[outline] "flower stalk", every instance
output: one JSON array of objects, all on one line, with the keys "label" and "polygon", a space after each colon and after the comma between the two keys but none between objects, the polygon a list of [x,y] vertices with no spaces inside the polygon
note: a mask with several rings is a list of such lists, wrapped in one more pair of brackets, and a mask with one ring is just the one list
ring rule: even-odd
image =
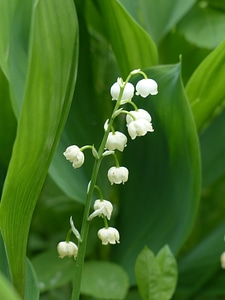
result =
[{"label": "flower stalk", "polygon": [[[73,256],[76,261],[73,282],[72,300],[80,300],[80,290],[82,273],[85,257],[89,228],[91,220],[96,217],[102,217],[104,222],[104,228],[99,229],[97,234],[103,245],[120,243],[120,235],[117,229],[109,226],[107,219],[110,220],[113,209],[113,204],[109,201],[104,199],[100,188],[96,185],[99,171],[103,158],[108,155],[114,155],[116,165],[110,168],[107,174],[110,184],[124,184],[128,179],[129,172],[127,168],[119,165],[115,150],[123,151],[127,144],[127,138],[125,134],[114,130],[113,123],[116,117],[122,113],[126,114],[127,130],[132,140],[139,136],[143,136],[148,132],[153,131],[151,121],[151,117],[147,111],[138,108],[132,100],[135,89],[133,85],[129,81],[132,76],[139,73],[145,78],[140,80],[136,86],[136,94],[145,98],[149,95],[155,95],[158,93],[157,84],[154,80],[147,78],[146,74],[139,69],[130,72],[125,82],[120,77],[112,86],[110,92],[113,100],[116,100],[114,108],[110,118],[104,123],[104,134],[98,150],[93,146],[88,145],[80,148],[75,145],[69,146],[64,153],[65,158],[70,161],[75,169],[83,165],[84,161],[84,156],[83,152],[90,147],[94,158],[94,163],[90,181],[88,185],[86,200],[81,228],[81,233],[76,229],[71,216],[70,221],[71,228],[68,234],[66,241],[59,243],[58,247],[59,257]],[[90,214],[91,205],[94,191],[96,188],[99,192],[100,198],[95,201],[94,208],[94,212]],[[73,232],[78,241],[78,248],[75,243],[70,242],[70,233]],[[123,109],[123,104],[131,104],[135,110],[129,111]]]}]

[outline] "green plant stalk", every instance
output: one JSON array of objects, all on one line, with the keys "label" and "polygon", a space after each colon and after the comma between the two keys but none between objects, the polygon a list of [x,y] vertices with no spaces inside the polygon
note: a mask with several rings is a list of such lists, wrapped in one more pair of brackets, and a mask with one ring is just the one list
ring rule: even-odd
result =
[{"label": "green plant stalk", "polygon": [[104,134],[102,141],[98,150],[98,158],[95,158],[95,160],[92,173],[91,178],[88,189],[87,194],[86,202],[83,215],[83,219],[81,229],[81,235],[82,241],[78,243],[78,255],[76,261],[74,276],[73,284],[73,288],[71,300],[79,300],[80,296],[80,290],[82,274],[86,250],[90,221],[87,220],[90,214],[91,202],[96,183],[103,156],[102,155],[104,151],[106,142],[114,120],[114,113],[117,111],[121,104],[121,100],[123,92],[127,83],[133,74],[130,73],[120,91],[118,99],[116,102],[115,106],[108,124],[108,127]]},{"label": "green plant stalk", "polygon": [[[99,159],[95,159],[91,179],[88,190],[87,195],[86,202],[84,210],[81,232],[82,242],[79,242],[78,247],[78,255],[76,261],[74,276],[72,296],[71,299],[74,300],[79,300],[80,294],[80,288],[81,282],[82,272],[85,256],[87,241],[89,229],[90,221],[88,221],[88,217],[90,213],[90,209],[92,197],[96,183],[98,174],[102,159],[102,154],[103,154],[107,138],[114,119],[115,118],[111,117],[108,126],[107,130],[105,132],[100,146],[98,152]],[[112,116],[115,111],[119,108],[120,104],[119,98],[121,98],[124,88],[120,90],[120,94],[113,111]]]}]

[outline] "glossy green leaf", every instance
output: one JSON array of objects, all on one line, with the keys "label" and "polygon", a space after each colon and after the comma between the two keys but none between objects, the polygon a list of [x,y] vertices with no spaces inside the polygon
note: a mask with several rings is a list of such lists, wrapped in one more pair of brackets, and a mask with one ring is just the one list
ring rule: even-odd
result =
[{"label": "glossy green leaf", "polygon": [[[22,295],[24,290],[25,259],[27,240],[32,214],[46,176],[51,159],[66,119],[71,100],[75,82],[77,50],[77,32],[76,13],[72,1],[55,1],[51,0],[45,1],[41,0],[34,3],[29,45],[27,78],[23,102],[18,100],[17,104],[21,112],[19,116],[17,134],[2,196],[1,211],[1,227],[8,254],[10,266],[14,283]],[[22,15],[18,20],[23,21]],[[13,29],[11,35],[15,35]]]},{"label": "glossy green leaf", "polygon": [[[221,11],[204,4],[204,2],[198,2],[187,14],[178,25],[178,30],[180,34],[184,35],[187,40],[191,43],[197,45],[198,47],[205,48],[213,49],[219,45],[223,41],[225,37],[225,14]],[[198,30],[195,29],[198,28]]]},{"label": "glossy green leaf", "polygon": [[14,288],[2,274],[1,272],[0,274],[0,298],[3,300],[22,300],[14,289]]},{"label": "glossy green leaf", "polygon": [[161,0],[157,1],[151,0],[119,0],[125,6],[127,10],[134,18],[150,35],[157,44],[161,41],[163,37],[167,34],[176,23],[180,20],[196,1],[197,0],[190,0],[186,1],[178,0]]},{"label": "glossy green leaf", "polygon": [[152,116],[154,131],[146,136],[129,142],[124,154],[123,165],[129,169],[129,180],[121,190],[121,198],[118,225],[121,236],[121,242],[114,250],[116,259],[128,270],[133,283],[134,278],[132,267],[138,254],[145,244],[155,251],[167,243],[175,254],[177,253],[185,240],[193,224],[198,206],[201,182],[200,177],[200,160],[198,139],[192,114],[180,78],[180,64],[174,65],[157,67],[147,70],[148,76],[157,80],[159,87],[159,95],[143,100],[137,100],[138,106],[149,111]]},{"label": "glossy green leaf", "polygon": [[127,75],[131,70],[139,68],[146,68],[156,64],[157,62],[157,51],[155,46],[149,35],[137,24],[118,1],[110,0],[106,1],[98,1],[108,36],[123,76],[127,76]]},{"label": "glossy green leaf", "polygon": [[168,246],[164,246],[155,257],[154,253],[147,247],[145,247],[138,256],[136,261],[135,268],[135,272],[137,280],[137,284],[141,295],[143,300],[167,300],[171,299],[175,289],[177,278],[177,270],[176,261]]},{"label": "glossy green leaf", "polygon": [[225,70],[225,40],[221,45],[216,48],[212,53],[208,55],[195,71],[189,80],[186,86],[186,91],[191,104],[193,114],[195,119],[196,125],[198,130],[206,123],[210,121],[216,109],[221,106],[225,96],[225,87],[221,78],[223,78]]},{"label": "glossy green leaf", "polygon": [[81,293],[91,296],[98,299],[106,299],[117,300],[115,299],[121,300],[125,298],[128,288],[128,277],[125,271],[118,265],[114,263],[99,261],[90,261],[85,263],[83,271],[82,281],[81,288]]}]

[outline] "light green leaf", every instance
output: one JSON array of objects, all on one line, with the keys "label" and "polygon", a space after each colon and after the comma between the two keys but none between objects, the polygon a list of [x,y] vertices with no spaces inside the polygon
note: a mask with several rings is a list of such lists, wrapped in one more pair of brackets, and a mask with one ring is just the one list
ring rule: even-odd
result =
[{"label": "light green leaf", "polygon": [[[199,47],[204,48],[213,49],[219,45],[225,38],[225,13],[217,9],[214,9],[207,5],[203,2],[198,2],[187,14],[178,25],[178,30],[180,34],[184,35],[187,40],[191,43],[196,45]],[[195,29],[198,28],[198,30]]]},{"label": "light green leaf", "polygon": [[132,16],[150,35],[157,44],[162,40],[162,39],[171,29],[185,14],[197,0],[190,0],[186,1],[180,0],[157,0],[159,1],[151,0],[119,0],[125,6],[127,10]]},{"label": "light green leaf", "polygon": [[101,299],[122,300],[126,295],[129,286],[128,281],[128,277],[125,271],[118,265],[114,263],[99,261],[88,261],[84,266],[81,287],[81,293],[97,298]]},{"label": "light green leaf", "polygon": [[172,298],[173,293],[174,293],[177,281],[177,267],[176,260],[173,255],[170,249],[166,244],[158,253],[156,257],[156,259],[159,265],[161,274],[160,279],[160,290],[161,294],[159,299],[164,300],[162,299],[168,300]]},{"label": "light green leaf", "polygon": [[160,280],[159,282],[160,274],[160,269],[154,254],[149,248],[145,247],[138,256],[136,261],[135,268],[135,273],[136,275],[138,288],[141,296],[143,300],[157,300],[161,298],[159,298],[160,292]]},{"label": "light green leaf", "polygon": [[3,300],[22,300],[14,289],[14,288],[2,274],[1,272],[0,274],[0,298]]},{"label": "light green leaf", "polygon": [[[21,111],[19,115],[17,134],[3,192],[1,206],[1,224],[2,234],[6,245],[13,281],[20,293],[24,294],[25,256],[26,252],[27,240],[32,214],[46,176],[51,159],[66,119],[74,88],[76,71],[77,45],[77,29],[76,14],[72,0],[66,1],[41,0],[34,3],[30,33],[28,60],[28,69],[24,98],[22,102],[18,100],[17,104]],[[16,33],[13,29],[10,37]],[[10,77],[10,83],[15,79]],[[24,21],[21,15],[20,22]]]},{"label": "light green leaf", "polygon": [[192,110],[195,120],[196,125],[198,130],[206,123],[210,121],[216,109],[221,105],[224,100],[225,96],[225,86],[222,79],[225,71],[225,40],[221,45],[216,48],[210,55],[208,55],[195,71],[189,80],[186,86],[186,91],[191,104]]},{"label": "light green leaf", "polygon": [[123,265],[130,275],[132,283],[134,279],[132,267],[138,254],[145,244],[156,252],[167,243],[175,254],[179,251],[192,227],[198,207],[201,184],[201,176],[199,146],[197,134],[191,110],[180,79],[180,64],[152,68],[146,71],[149,78],[154,78],[159,84],[159,95],[144,100],[136,98],[137,106],[145,109],[151,113],[154,130],[154,133],[149,133],[143,137],[139,137],[133,141],[129,141],[122,163],[129,169],[129,179],[124,188],[121,189],[121,200],[117,226],[121,234],[121,242],[114,251],[115,258]]},{"label": "light green leaf", "polygon": [[157,62],[157,50],[153,42],[150,37],[131,17],[119,2],[114,0],[102,1],[98,1],[99,5],[102,15],[108,36],[117,60],[119,66],[123,75],[126,76],[131,70],[139,68],[146,68],[156,64]]},{"label": "light green leaf", "polygon": [[135,273],[136,275],[138,288],[143,300],[167,300],[171,299],[175,289],[177,278],[177,268],[176,261],[168,246],[166,244],[159,252],[156,257],[152,251],[147,247],[144,248],[138,256],[135,266]]}]

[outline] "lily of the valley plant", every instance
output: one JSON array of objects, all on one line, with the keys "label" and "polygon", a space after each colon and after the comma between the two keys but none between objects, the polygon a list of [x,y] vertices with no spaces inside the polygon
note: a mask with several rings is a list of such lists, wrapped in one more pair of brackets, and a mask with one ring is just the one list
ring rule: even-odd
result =
[{"label": "lily of the valley plant", "polygon": [[[127,144],[127,135],[114,129],[114,120],[121,114],[126,114],[126,124],[128,133],[132,140],[137,137],[146,135],[149,132],[153,132],[152,119],[150,113],[143,109],[139,109],[132,99],[135,93],[135,86],[128,81],[135,75],[139,74],[145,77],[136,83],[136,94],[144,98],[150,95],[156,95],[158,92],[158,86],[155,80],[147,78],[146,74],[139,69],[131,72],[124,82],[122,78],[118,78],[116,82],[111,87],[110,91],[112,99],[116,101],[114,109],[110,118],[104,123],[104,134],[98,150],[92,145],[88,145],[80,147],[76,145],[69,146],[63,154],[68,161],[72,163],[72,167],[76,169],[82,166],[85,160],[83,151],[90,148],[94,157],[94,163],[91,178],[87,188],[87,195],[82,225],[80,233],[76,228],[71,217],[70,221],[71,227],[67,235],[66,240],[59,243],[57,247],[60,259],[67,256],[76,258],[76,268],[74,278],[72,299],[79,300],[82,269],[84,261],[89,228],[91,220],[96,217],[101,217],[103,220],[103,227],[99,229],[97,234],[103,245],[120,243],[120,235],[117,229],[108,225],[113,211],[113,205],[110,201],[103,198],[101,188],[97,185],[97,181],[99,168],[105,156],[112,155],[115,159],[115,165],[108,170],[107,176],[110,184],[123,184],[128,181],[129,172],[126,166],[121,166],[116,154],[116,150],[123,151]],[[93,212],[91,213],[92,198],[95,188],[99,194],[99,199],[96,199],[93,206]],[[73,232],[78,241],[78,245],[70,241],[70,237]],[[124,104],[132,106],[130,111],[124,109]]]}]

